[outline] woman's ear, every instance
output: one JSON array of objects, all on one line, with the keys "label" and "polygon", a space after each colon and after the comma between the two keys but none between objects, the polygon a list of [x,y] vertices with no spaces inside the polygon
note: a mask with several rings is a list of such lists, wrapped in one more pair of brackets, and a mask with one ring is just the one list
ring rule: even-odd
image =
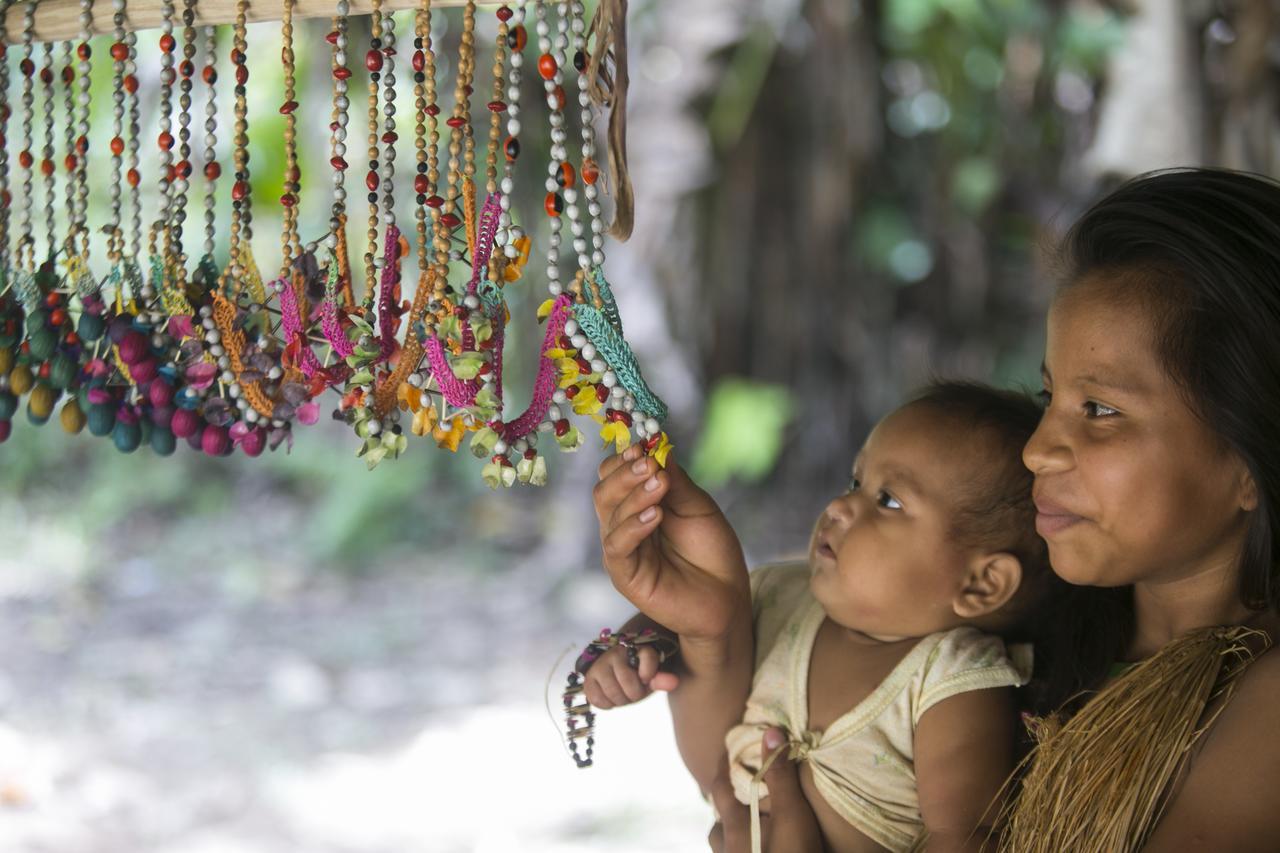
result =
[{"label": "woman's ear", "polygon": [[968,562],[964,582],[952,600],[953,611],[961,618],[974,619],[994,612],[1010,601],[1019,589],[1022,581],[1022,567],[1019,559],[1012,554],[1005,552],[979,554]]},{"label": "woman's ear", "polygon": [[1256,482],[1248,467],[1241,463],[1242,472],[1238,484],[1239,506],[1244,512],[1251,512],[1258,508],[1258,492]]}]

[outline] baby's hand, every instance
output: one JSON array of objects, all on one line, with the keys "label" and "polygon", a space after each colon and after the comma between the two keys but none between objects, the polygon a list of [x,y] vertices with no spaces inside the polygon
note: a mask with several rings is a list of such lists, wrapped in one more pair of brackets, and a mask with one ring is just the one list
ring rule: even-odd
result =
[{"label": "baby's hand", "polygon": [[659,671],[659,654],[652,645],[646,644],[637,647],[638,669],[632,669],[627,662],[626,648],[619,646],[609,649],[591,664],[584,678],[584,691],[586,699],[595,708],[605,710],[634,703],[657,691],[669,692],[678,685],[678,677],[672,673]]}]

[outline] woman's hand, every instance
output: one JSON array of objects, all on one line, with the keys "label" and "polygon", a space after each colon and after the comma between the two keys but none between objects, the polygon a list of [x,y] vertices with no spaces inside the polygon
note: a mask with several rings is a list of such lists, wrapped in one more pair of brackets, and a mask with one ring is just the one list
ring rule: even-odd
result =
[{"label": "woman's hand", "polygon": [[[769,793],[770,814],[761,816],[762,850],[766,853],[822,853],[824,848],[817,819],[799,784],[797,765],[784,755],[779,755],[765,772],[764,781]],[[711,797],[721,820],[712,829],[708,839],[713,853],[749,853],[751,846],[750,810],[736,800],[729,777],[728,759],[726,755],[711,791]],[[762,736],[762,760],[767,761],[770,755],[780,749],[785,749],[786,737],[780,729],[770,728]]]},{"label": "woman's hand", "polygon": [[683,641],[722,640],[745,611],[750,614],[750,594],[745,561],[739,540],[716,503],[671,459],[664,470],[635,446],[602,462],[592,499],[598,516],[605,566],[615,587],[644,614],[678,634]]}]

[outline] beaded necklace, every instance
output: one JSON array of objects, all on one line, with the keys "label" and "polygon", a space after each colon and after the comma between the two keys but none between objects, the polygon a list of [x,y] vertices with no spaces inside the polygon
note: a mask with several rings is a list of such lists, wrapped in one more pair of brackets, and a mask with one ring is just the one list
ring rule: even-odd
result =
[{"label": "beaded necklace", "polygon": [[34,100],[33,83],[35,68],[33,58],[33,40],[36,0],[28,0],[24,10],[23,55],[19,67],[23,76],[21,101],[22,105],[22,135],[23,147],[19,154],[19,165],[22,170],[22,205],[20,219],[21,234],[17,243],[16,262],[19,271],[15,278],[15,289],[28,310],[32,309],[40,297],[34,281],[34,240],[32,223],[33,173],[34,158],[31,152],[33,141],[32,121]]},{"label": "beaded necklace", "polygon": [[217,181],[221,174],[221,167],[216,158],[217,103],[216,96],[217,72],[216,68],[217,50],[217,27],[207,25],[204,29],[205,61],[201,77],[206,86],[207,98],[205,108],[204,165],[203,172],[205,183],[204,208],[204,235],[203,254],[198,267],[200,300],[204,302],[215,288],[218,276],[216,264],[214,260]]}]

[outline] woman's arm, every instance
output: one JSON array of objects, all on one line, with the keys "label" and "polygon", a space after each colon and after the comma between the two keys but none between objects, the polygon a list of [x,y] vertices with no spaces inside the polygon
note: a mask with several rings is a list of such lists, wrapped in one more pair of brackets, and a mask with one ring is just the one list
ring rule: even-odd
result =
[{"label": "woman's arm", "polygon": [[1240,678],[1236,691],[1211,729],[1144,850],[1148,853],[1168,853],[1188,851],[1275,851],[1280,837],[1280,723],[1280,655],[1273,651],[1254,661]]}]

